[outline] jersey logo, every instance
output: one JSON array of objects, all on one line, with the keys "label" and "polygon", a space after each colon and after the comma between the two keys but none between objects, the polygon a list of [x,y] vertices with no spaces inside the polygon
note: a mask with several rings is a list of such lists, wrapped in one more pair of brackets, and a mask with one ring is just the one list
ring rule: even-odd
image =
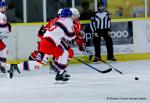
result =
[{"label": "jersey logo", "polygon": [[42,60],[42,56],[41,53],[38,53],[36,57],[36,61],[37,60],[41,61]]}]

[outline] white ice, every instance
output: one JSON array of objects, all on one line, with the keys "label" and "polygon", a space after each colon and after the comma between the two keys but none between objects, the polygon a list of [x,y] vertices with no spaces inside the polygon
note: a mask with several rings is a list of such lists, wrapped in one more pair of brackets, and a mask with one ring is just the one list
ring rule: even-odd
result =
[{"label": "white ice", "polygon": [[[120,75],[118,72],[114,71],[114,70],[108,73],[104,74],[98,73],[98,72],[83,64],[75,64],[69,65],[68,70],[71,76],[70,80],[65,84],[54,84],[55,82],[54,77],[55,79],[55,74],[53,73],[49,73],[49,71],[48,66],[36,71],[25,72],[25,71],[20,74],[15,73],[15,74],[14,78],[10,79],[6,78],[4,74],[0,74],[0,103],[150,103],[150,60],[141,60],[139,61],[133,61],[125,62],[111,63],[110,65],[123,72],[123,75]],[[101,70],[107,69],[110,67],[103,63],[99,63],[101,64],[90,64],[93,66],[100,69]],[[135,80],[134,77],[139,77],[139,80]]]}]

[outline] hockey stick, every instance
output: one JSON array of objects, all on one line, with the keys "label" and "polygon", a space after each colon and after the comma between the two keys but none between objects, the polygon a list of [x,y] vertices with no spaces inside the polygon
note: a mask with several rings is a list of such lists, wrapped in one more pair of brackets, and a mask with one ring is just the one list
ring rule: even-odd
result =
[{"label": "hockey stick", "polygon": [[[92,57],[93,56],[100,61],[104,63],[115,70],[116,71],[120,74],[122,75],[123,73],[119,70],[114,67],[106,62],[93,55],[90,55],[89,57],[89,61]],[[87,50],[86,51],[86,52],[91,54],[91,52]]]},{"label": "hockey stick", "polygon": [[83,61],[79,59],[74,57],[74,59],[79,60],[77,61],[81,62],[91,68],[95,70],[100,73],[107,73],[111,71],[113,69],[111,68],[110,68],[106,70],[102,71],[94,67]]}]

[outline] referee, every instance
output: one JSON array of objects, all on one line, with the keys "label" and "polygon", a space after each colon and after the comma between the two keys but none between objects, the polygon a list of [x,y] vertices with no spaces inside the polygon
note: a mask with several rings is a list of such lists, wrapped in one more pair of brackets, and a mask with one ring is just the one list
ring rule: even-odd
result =
[{"label": "referee", "polygon": [[113,50],[113,46],[112,39],[110,35],[111,23],[111,17],[110,19],[108,11],[106,11],[103,3],[101,2],[99,3],[98,4],[98,11],[94,13],[92,17],[91,18],[90,28],[91,28],[93,36],[93,41],[95,53],[96,58],[92,61],[95,62],[97,62],[101,60],[101,48],[100,50],[101,37],[103,37],[104,38],[107,50],[107,60],[112,61],[116,61],[116,59],[114,57]]}]

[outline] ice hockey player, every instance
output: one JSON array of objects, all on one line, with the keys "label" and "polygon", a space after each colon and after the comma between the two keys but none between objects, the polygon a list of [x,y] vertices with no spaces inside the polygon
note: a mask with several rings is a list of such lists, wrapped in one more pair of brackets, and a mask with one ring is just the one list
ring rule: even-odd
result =
[{"label": "ice hockey player", "polygon": [[[76,28],[74,28],[75,26],[73,25],[77,25],[77,23],[75,24],[73,23],[76,18],[77,15],[71,14],[74,12],[69,12],[72,10],[67,9],[63,9],[60,16],[61,16],[50,29],[44,34],[44,38],[47,38],[48,40],[49,41],[54,43],[54,44],[58,46],[52,51],[48,51],[47,48],[43,48],[42,47],[42,42],[40,43],[40,47],[39,51],[41,51],[47,54],[51,52],[53,52],[53,57],[54,57],[52,62],[51,63],[52,65],[55,69],[57,73],[55,79],[58,80],[66,81],[70,79],[65,75],[65,70],[67,67],[67,61],[68,57],[71,58],[73,57],[73,51],[70,46],[71,45],[68,45],[66,41],[70,41],[74,39],[78,42],[77,43],[78,45],[80,40],[81,41],[83,42],[80,42],[80,45],[84,46],[84,41],[82,36],[81,34],[79,39],[79,37],[76,32],[81,29],[76,29],[82,26],[79,26],[81,25],[76,26]],[[44,42],[42,38],[43,43],[43,47],[46,45],[44,44],[48,44],[46,39]],[[46,46],[49,47],[51,46]],[[78,13],[79,15],[79,12]]]},{"label": "ice hockey player", "polygon": [[69,9],[72,11],[73,15],[72,17],[73,21],[75,36],[76,34],[75,42],[78,46],[80,51],[84,51],[85,49],[85,43],[82,32],[81,33],[82,27],[82,26],[79,20],[80,14],[78,10],[79,9],[73,8]]},{"label": "ice hockey player", "polygon": [[38,39],[37,44],[38,44],[37,48],[34,52],[33,51],[29,57],[30,58],[26,61],[17,65],[18,64],[12,64],[10,68],[11,72],[10,73],[12,79],[13,75],[14,70],[18,70],[18,68],[22,70],[28,70],[29,71],[31,69],[36,69],[41,67],[41,63],[39,63],[35,60],[38,53],[38,51],[40,47],[40,43],[43,38],[44,34],[55,22],[56,21],[59,19],[60,14],[63,9],[59,9],[58,14],[58,16],[50,20],[45,26],[43,24],[41,27],[39,31],[38,32]]},{"label": "ice hockey player", "polygon": [[9,34],[10,36],[11,29],[11,25],[7,22],[7,18],[5,14],[6,8],[7,10],[7,5],[5,1],[4,0],[0,0],[0,72],[5,73],[9,72],[8,71],[7,65],[6,62],[8,53],[8,49],[7,45]]},{"label": "ice hockey player", "polygon": [[[64,77],[64,72],[67,66],[67,61],[68,57],[73,57],[73,50],[68,45],[64,45],[67,43],[63,41],[65,40],[69,41],[77,38],[79,38],[75,40],[79,43],[80,39],[84,44],[83,40],[84,41],[82,37],[82,39],[77,36],[74,30],[75,30],[74,26],[73,22],[74,18],[72,14],[71,10],[67,9],[63,9],[60,15],[60,18],[56,21],[55,22],[52,26],[47,29],[39,45],[39,48],[37,53],[35,57],[33,55],[32,57],[34,60],[41,64],[44,64],[48,62],[48,58],[49,58],[51,54],[54,58],[54,61],[52,63],[53,66],[57,72],[56,77],[55,79],[57,80],[66,81],[70,79],[65,76]],[[70,48],[67,49],[67,46]],[[78,26],[76,27],[81,27],[79,26]],[[72,29],[73,27],[74,29]]]},{"label": "ice hockey player", "polygon": [[[60,58],[53,58],[53,60],[51,62],[51,66],[54,68],[56,68],[57,72],[59,71],[59,72],[63,71],[61,72],[63,73],[57,73],[57,75],[55,79],[58,80],[63,78],[64,79],[69,79],[67,78],[71,76],[67,74],[66,75],[66,70],[64,69],[66,69],[68,65],[67,60],[69,59],[67,58],[72,59],[74,55],[74,53],[71,47],[67,36],[65,36],[61,39],[61,43],[60,45],[64,50],[62,51],[64,51],[62,55],[60,56],[58,57]],[[83,37],[83,35],[81,33],[81,24],[78,18],[80,17],[79,11],[75,8],[71,8],[70,10],[72,11],[73,15],[72,14],[71,18],[73,21],[73,25],[75,37],[75,41],[77,45],[78,45],[80,50],[83,51],[85,48],[85,43]]]}]

